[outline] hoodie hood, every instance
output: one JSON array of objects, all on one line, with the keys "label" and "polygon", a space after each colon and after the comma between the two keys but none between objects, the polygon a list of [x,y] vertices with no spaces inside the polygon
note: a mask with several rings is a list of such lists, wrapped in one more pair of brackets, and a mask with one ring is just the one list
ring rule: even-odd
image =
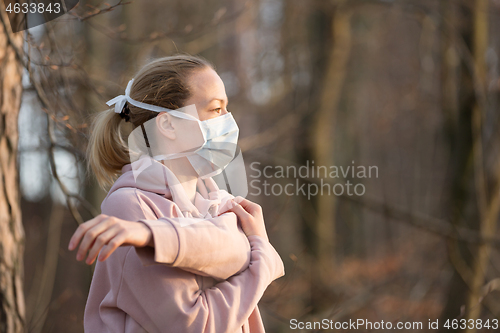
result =
[{"label": "hoodie hood", "polygon": [[217,216],[223,213],[232,207],[231,201],[234,197],[225,190],[220,190],[215,182],[211,177],[204,180],[198,177],[197,186],[197,190],[194,202],[189,199],[182,185],[173,172],[164,165],[148,156],[143,155],[138,160],[126,165],[122,169],[122,174],[115,182],[107,194],[106,198],[116,191],[121,188],[134,188],[152,194],[160,195],[166,199],[174,202],[178,209],[178,216],[205,218],[209,218]]},{"label": "hoodie hood", "polygon": [[172,199],[172,195],[164,169],[168,169],[164,165],[150,158],[141,158],[131,164],[127,164],[122,167],[122,173],[110,189],[107,196],[121,188],[135,188],[141,190],[158,194],[163,196],[168,199]]}]

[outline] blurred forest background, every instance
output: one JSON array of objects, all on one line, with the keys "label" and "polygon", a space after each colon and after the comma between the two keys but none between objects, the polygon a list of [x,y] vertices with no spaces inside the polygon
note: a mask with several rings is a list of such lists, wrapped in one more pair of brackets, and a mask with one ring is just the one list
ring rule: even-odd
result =
[{"label": "blurred forest background", "polygon": [[[201,55],[214,62],[226,86],[231,111],[240,127],[240,143],[247,166],[256,161],[265,166],[333,165],[342,166],[357,165],[378,166],[378,177],[354,180],[367,188],[364,196],[326,195],[309,198],[302,195],[248,196],[263,206],[270,239],[285,261],[286,275],[269,286],[260,306],[267,332],[290,332],[289,319],[304,321],[327,318],[337,321],[362,318],[372,321],[422,321],[426,330],[428,319],[500,319],[500,234],[497,229],[500,204],[499,107],[500,79],[500,0],[207,0],[153,0],[124,2],[83,1],[67,15],[22,33],[11,33],[3,7],[0,28],[0,332],[83,332],[83,313],[93,270],[67,251],[68,240],[78,224],[99,213],[104,194],[86,168],[84,154],[91,115],[106,108],[105,101],[122,93],[128,81],[150,59],[182,52]],[[311,177],[300,182],[319,184],[320,179]],[[327,182],[346,182],[350,178],[326,179]],[[284,184],[296,179],[272,179]]]}]

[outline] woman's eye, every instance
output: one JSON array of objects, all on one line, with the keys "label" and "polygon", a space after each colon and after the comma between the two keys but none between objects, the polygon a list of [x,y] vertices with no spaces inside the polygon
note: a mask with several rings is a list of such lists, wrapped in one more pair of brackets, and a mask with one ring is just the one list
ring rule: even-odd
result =
[{"label": "woman's eye", "polygon": [[222,108],[215,108],[217,109],[213,109],[213,111],[217,111],[215,112],[220,113],[221,109]]}]

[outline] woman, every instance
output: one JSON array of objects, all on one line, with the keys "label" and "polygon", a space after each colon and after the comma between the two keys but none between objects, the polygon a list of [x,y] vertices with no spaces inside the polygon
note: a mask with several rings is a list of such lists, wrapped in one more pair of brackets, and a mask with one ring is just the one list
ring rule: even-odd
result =
[{"label": "woman", "polygon": [[[257,305],[269,283],[285,274],[281,258],[269,243],[260,206],[241,197],[234,197],[218,187],[210,177],[224,169],[228,161],[227,149],[237,127],[228,111],[224,85],[211,64],[203,58],[185,55],[177,55],[156,60],[144,67],[129,84],[125,94],[109,102],[115,109],[102,112],[95,119],[88,151],[89,162],[101,186],[109,183],[121,172],[101,206],[103,214],[81,225],[70,240],[69,250],[78,248],[77,259],[91,264],[98,258],[85,311],[84,325],[87,332],[265,332]],[[129,148],[120,135],[122,122],[130,122],[143,140],[129,140]]]}]

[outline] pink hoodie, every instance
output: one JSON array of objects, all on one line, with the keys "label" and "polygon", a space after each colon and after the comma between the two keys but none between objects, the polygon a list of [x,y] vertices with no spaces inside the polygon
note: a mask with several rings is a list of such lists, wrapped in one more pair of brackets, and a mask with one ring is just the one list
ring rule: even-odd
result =
[{"label": "pink hoodie", "polygon": [[[237,223],[236,214],[227,211],[226,204],[233,196],[218,188],[212,180],[198,181],[198,190],[194,205],[186,198],[181,186],[164,186],[173,174],[160,163],[151,159],[140,174],[134,173],[130,164],[123,167],[121,175],[110,190],[101,207],[102,213],[127,220],[143,222],[151,229],[156,248],[147,247],[139,248],[128,246],[119,247],[105,262],[97,262],[85,310],[84,323],[85,332],[91,333],[186,332],[212,332],[216,333],[233,332],[265,332],[257,304],[269,284],[285,274],[281,258],[269,242],[256,235],[247,238]],[[191,219],[195,223],[186,223],[192,215],[206,218]]]}]

